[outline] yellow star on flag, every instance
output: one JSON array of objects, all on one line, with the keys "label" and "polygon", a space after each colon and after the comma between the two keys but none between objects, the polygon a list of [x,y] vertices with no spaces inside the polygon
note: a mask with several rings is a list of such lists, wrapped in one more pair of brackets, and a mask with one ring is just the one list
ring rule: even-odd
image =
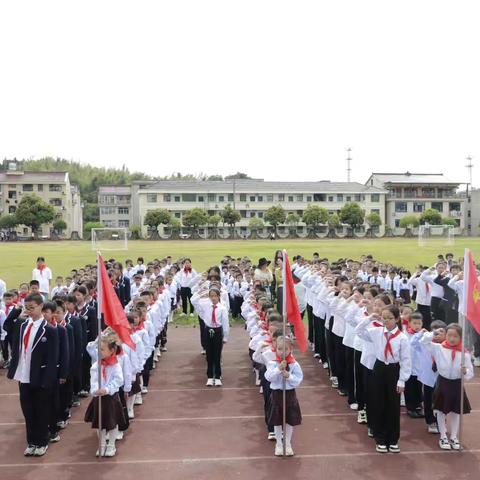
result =
[{"label": "yellow star on flag", "polygon": [[472,294],[473,300],[475,304],[480,300],[480,292],[477,287],[477,285],[475,285]]}]

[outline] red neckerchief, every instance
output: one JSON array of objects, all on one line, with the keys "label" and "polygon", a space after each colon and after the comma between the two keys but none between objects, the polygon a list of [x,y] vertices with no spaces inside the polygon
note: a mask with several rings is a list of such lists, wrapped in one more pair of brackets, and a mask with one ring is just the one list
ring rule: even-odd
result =
[{"label": "red neckerchief", "polygon": [[[287,363],[288,366],[296,361],[291,352],[290,354],[286,356],[285,360]],[[276,360],[279,364],[280,363],[283,361],[283,358],[279,357],[277,353],[276,355]]]},{"label": "red neckerchief", "polygon": [[144,329],[144,321],[142,321],[144,320],[140,321],[138,325],[133,327],[133,331],[134,333],[143,329]]},{"label": "red neckerchief", "polygon": [[441,343],[442,347],[443,347],[452,351],[451,355],[452,357],[452,361],[454,361],[456,356],[456,352],[461,352],[462,350],[462,343],[460,340],[459,344],[458,344],[454,346],[450,344],[447,340],[446,340]]},{"label": "red neckerchief", "polygon": [[381,323],[376,321],[373,321],[372,324],[374,327],[383,327],[385,326]]},{"label": "red neckerchief", "polygon": [[17,303],[13,302],[10,304],[5,304],[5,312],[6,316],[8,316],[11,309],[15,308]]},{"label": "red neckerchief", "polygon": [[102,359],[101,362],[102,376],[105,381],[106,378],[106,368],[107,366],[111,366],[117,364],[118,362],[117,356],[116,357],[115,352],[105,359]]},{"label": "red neckerchief", "polygon": [[259,314],[260,320],[263,321],[265,320],[266,316],[266,312],[262,311]]},{"label": "red neckerchief", "polygon": [[20,300],[24,300],[27,297],[28,293],[28,292],[26,293],[19,293],[19,295],[18,295]]},{"label": "red neckerchief", "polygon": [[71,314],[69,315],[74,315],[75,313],[75,308],[71,308],[67,309],[69,311],[67,312]]},{"label": "red neckerchief", "polygon": [[385,360],[389,359],[388,358],[388,354],[390,354],[393,360],[394,358],[393,352],[390,341],[402,333],[400,329],[397,329],[396,333],[386,332],[384,333],[386,340],[386,344],[384,352]]},{"label": "red neckerchief", "polygon": [[410,326],[409,327],[408,325],[406,330],[408,334],[413,335],[419,332],[414,331]]},{"label": "red neckerchief", "polygon": [[192,269],[191,267],[187,267],[185,265],[183,270],[186,275],[189,275],[187,274],[191,273]]},{"label": "red neckerchief", "polygon": [[64,317],[60,322],[57,322],[63,327],[67,326],[66,325],[66,322]]},{"label": "red neckerchief", "polygon": [[91,295],[92,299],[96,300],[97,298],[97,293],[96,291]]},{"label": "red neckerchief", "polygon": [[37,266],[37,268],[39,271],[41,276],[43,276],[43,269],[44,271],[47,267],[46,264],[44,264],[40,266]]},{"label": "red neckerchief", "polygon": [[164,286],[160,286],[159,289],[159,293],[162,294],[165,289],[165,288]]}]

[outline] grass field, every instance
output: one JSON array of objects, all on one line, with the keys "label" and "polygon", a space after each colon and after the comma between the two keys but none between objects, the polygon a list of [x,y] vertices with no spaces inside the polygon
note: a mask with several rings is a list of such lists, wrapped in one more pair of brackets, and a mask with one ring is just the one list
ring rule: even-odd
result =
[{"label": "grass field", "polygon": [[[437,254],[451,251],[457,256],[462,256],[465,247],[471,248],[476,259],[480,260],[480,238],[457,238],[454,246],[447,246],[445,239],[429,240],[426,246],[419,247],[416,239],[388,238],[388,239],[348,240],[304,240],[248,241],[138,241],[130,242],[128,251],[102,251],[105,258],[113,257],[122,261],[128,258],[135,260],[137,256],[144,256],[146,261],[170,255],[175,258],[189,255],[192,259],[194,268],[200,271],[213,264],[217,264],[223,255],[228,254],[237,257],[247,255],[255,261],[264,256],[271,259],[276,249],[286,248],[290,256],[301,254],[310,259],[315,250],[323,257],[334,259],[345,257],[357,258],[363,254],[372,254],[378,259],[410,268],[419,263],[432,264]],[[91,251],[90,242],[66,242],[50,242],[0,243],[0,278],[6,281],[9,288],[17,287],[20,282],[31,279],[31,271],[35,264],[36,257],[40,255],[45,256],[47,263],[52,269],[54,275],[66,275],[73,268],[78,268],[86,264],[95,262],[95,253]]]}]

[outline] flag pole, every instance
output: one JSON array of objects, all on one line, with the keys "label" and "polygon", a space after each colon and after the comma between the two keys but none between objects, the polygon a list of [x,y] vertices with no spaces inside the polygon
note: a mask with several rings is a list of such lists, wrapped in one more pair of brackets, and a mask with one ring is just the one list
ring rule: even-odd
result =
[{"label": "flag pole", "polygon": [[[283,354],[283,361],[285,361],[286,357],[285,341],[286,333],[286,278],[286,250],[283,250],[282,261],[282,312],[283,334],[284,343]],[[283,456],[286,457],[286,379],[287,378],[283,377],[282,386],[282,410],[283,416],[282,420],[283,442]]]},{"label": "flag pole", "polygon": [[[101,357],[101,326],[102,304],[101,278],[100,263],[101,253],[97,250],[97,366],[98,388],[100,391],[102,380]],[[102,408],[101,397],[98,397],[98,441],[99,459],[102,458]]]}]

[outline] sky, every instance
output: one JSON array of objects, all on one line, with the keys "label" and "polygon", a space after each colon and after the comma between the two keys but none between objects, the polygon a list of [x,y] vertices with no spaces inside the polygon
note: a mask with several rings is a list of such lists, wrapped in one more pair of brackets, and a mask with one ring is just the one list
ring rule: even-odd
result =
[{"label": "sky", "polygon": [[296,0],[256,0],[90,1],[17,0],[0,2],[0,158],[62,157],[99,166],[121,166],[155,175],[167,175],[177,171],[184,173],[230,174],[239,171],[268,180],[347,180],[347,148],[351,148],[352,181],[365,182],[371,172],[441,172],[453,181],[468,182],[467,155],[473,156],[473,185],[480,188],[480,28],[480,2],[476,0],[449,1],[441,0]]}]

